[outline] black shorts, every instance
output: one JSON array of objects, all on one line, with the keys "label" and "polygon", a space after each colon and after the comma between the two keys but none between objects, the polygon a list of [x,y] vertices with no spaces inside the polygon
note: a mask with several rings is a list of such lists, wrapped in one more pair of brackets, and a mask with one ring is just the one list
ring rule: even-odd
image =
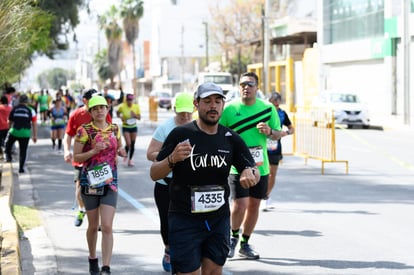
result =
[{"label": "black shorts", "polygon": [[138,131],[138,127],[134,127],[128,128],[130,127],[126,128],[128,127],[122,127],[122,132],[125,133],[123,132],[133,133],[137,133]]},{"label": "black shorts", "polygon": [[267,191],[268,185],[268,175],[262,176],[260,178],[259,182],[254,186],[247,189],[243,188],[240,184],[239,180],[240,176],[239,174],[230,174],[228,178],[228,182],[230,187],[231,193],[231,198],[234,199],[249,197],[252,197],[258,199],[262,199],[266,198]]},{"label": "black shorts", "polygon": [[218,265],[222,266],[225,264],[229,250],[230,238],[230,214],[222,214],[218,216],[214,216],[204,219],[180,213],[170,213],[169,214],[169,241],[171,262],[174,274],[178,272],[188,273],[197,270],[201,265],[202,258],[208,258]]},{"label": "black shorts", "polygon": [[281,154],[268,154],[269,164],[272,165],[278,165],[281,160],[283,159],[283,155]]},{"label": "black shorts", "polygon": [[86,195],[81,192],[82,201],[83,201],[86,210],[93,210],[97,208],[102,204],[113,206],[115,209],[117,204],[118,192],[114,191],[110,188],[108,188],[107,193],[103,196],[92,196]]}]

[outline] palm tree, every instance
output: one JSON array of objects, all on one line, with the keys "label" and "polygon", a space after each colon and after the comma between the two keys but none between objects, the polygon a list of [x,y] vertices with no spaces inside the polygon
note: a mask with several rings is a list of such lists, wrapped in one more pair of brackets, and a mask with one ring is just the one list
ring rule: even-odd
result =
[{"label": "palm tree", "polygon": [[123,27],[128,45],[132,48],[133,74],[133,86],[134,94],[137,95],[136,82],[136,62],[135,47],[134,45],[139,33],[139,21],[143,14],[144,10],[143,5],[143,1],[139,0],[126,0],[122,2],[121,11],[121,16],[123,19]]},{"label": "palm tree", "polygon": [[109,65],[108,58],[108,52],[107,48],[106,48],[101,50],[101,51],[97,53],[94,59],[94,63],[97,68],[98,74],[101,84],[104,84],[107,79],[113,79],[115,75],[112,72]]},{"label": "palm tree", "polygon": [[120,73],[123,69],[122,58],[122,28],[117,24],[116,18],[118,11],[114,5],[100,18],[100,24],[101,28],[105,30],[105,34],[108,44],[108,59],[109,67],[112,73],[111,82],[111,87],[115,86],[113,76],[119,75],[119,81],[121,84],[121,80]]}]

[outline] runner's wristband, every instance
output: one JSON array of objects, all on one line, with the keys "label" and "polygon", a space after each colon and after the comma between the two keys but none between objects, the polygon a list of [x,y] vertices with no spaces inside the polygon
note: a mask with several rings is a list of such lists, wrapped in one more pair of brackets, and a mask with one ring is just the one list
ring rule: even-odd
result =
[{"label": "runner's wristband", "polygon": [[175,165],[175,163],[173,163],[170,159],[171,155],[172,154],[168,155],[167,159],[169,168],[173,169]]}]

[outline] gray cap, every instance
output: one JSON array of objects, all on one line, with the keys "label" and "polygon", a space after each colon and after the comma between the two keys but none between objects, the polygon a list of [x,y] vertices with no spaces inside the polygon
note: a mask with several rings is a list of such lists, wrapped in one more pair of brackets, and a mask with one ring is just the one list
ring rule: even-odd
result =
[{"label": "gray cap", "polygon": [[224,99],[225,97],[225,96],[221,87],[216,84],[212,82],[205,82],[199,86],[195,94],[195,98],[205,98],[211,95],[216,94],[222,96]]}]

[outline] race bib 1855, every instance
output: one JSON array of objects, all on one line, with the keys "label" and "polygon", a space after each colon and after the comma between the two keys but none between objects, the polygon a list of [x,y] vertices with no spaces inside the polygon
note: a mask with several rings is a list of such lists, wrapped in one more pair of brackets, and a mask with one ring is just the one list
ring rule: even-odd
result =
[{"label": "race bib 1855", "polygon": [[87,177],[89,184],[90,187],[93,188],[99,187],[103,185],[108,180],[112,179],[113,177],[111,168],[108,163],[103,163],[88,169],[87,172]]}]

